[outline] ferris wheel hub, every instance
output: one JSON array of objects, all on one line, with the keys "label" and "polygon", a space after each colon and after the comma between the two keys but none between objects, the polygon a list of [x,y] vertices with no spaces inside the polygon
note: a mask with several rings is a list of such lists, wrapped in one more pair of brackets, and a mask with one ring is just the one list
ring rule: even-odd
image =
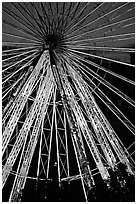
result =
[{"label": "ferris wheel hub", "polygon": [[57,50],[61,47],[63,43],[63,39],[62,35],[61,35],[57,33],[58,34],[53,33],[55,34],[52,33],[50,34],[48,34],[45,39],[45,42],[44,47],[47,48],[48,47],[53,50]]}]

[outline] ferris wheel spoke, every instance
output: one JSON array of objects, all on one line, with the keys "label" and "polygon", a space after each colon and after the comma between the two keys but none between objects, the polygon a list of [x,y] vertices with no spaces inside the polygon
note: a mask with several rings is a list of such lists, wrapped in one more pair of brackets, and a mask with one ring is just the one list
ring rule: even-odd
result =
[{"label": "ferris wheel spoke", "polygon": [[[117,22],[113,21],[117,18],[122,16],[128,12],[133,10],[134,9],[136,8],[135,7],[131,8],[125,11],[124,14],[122,11],[122,15],[120,12],[120,15],[116,15],[115,19],[114,17],[109,18],[106,23],[107,23],[107,25],[103,24],[101,27],[100,25],[96,28],[91,30],[92,33],[94,31],[103,30],[101,29],[109,27],[109,24],[111,26],[116,25],[120,23],[125,22],[133,18],[133,17],[128,18],[130,19],[125,18],[127,19],[122,19],[121,21],[121,18],[119,22],[119,19]],[[90,31],[88,31],[83,33],[80,35],[84,35],[86,33],[90,32]],[[74,38],[72,37],[68,39]],[[112,22],[114,23],[111,23]]]},{"label": "ferris wheel spoke", "polygon": [[[89,80],[87,81],[90,81],[90,85],[88,85],[89,89],[95,93],[103,102],[119,119],[134,135],[134,128],[135,130],[134,126],[124,115],[114,104],[105,94],[101,91],[87,75],[85,75],[85,74],[80,68],[79,72],[80,70],[84,76],[87,76],[85,77]],[[78,65],[76,63],[76,67],[79,69]],[[91,88],[90,86],[91,84]],[[93,91],[92,89],[93,87]]]},{"label": "ferris wheel spoke", "polygon": [[[80,56],[76,56],[76,58],[78,58],[84,62],[85,62],[99,69],[104,71],[105,72],[110,74],[122,80],[126,81],[126,82],[131,84],[134,85],[135,85],[135,82],[127,78],[112,71],[104,67],[102,67],[102,66],[95,63],[86,59],[81,58]],[[90,68],[86,66],[89,71],[93,73],[94,73]],[[100,77],[98,74],[99,78],[100,78]]]},{"label": "ferris wheel spoke", "polygon": [[[51,12],[52,15],[54,15],[54,11],[53,11],[51,2],[49,2],[49,8]],[[65,2],[63,2],[63,9],[64,11],[64,6]],[[64,12],[63,13],[64,15]]]},{"label": "ferris wheel spoke", "polygon": [[12,77],[21,70],[25,68],[27,66],[29,66],[35,57],[33,58],[20,68],[18,69],[12,74],[10,76],[8,75],[4,81],[2,83],[4,84],[5,83]]},{"label": "ferris wheel spoke", "polygon": [[[6,86],[6,82],[9,83],[9,81],[10,81],[12,82],[15,81],[14,76],[17,76],[15,71],[15,74],[9,76],[8,74],[9,78],[8,79],[10,79],[10,80],[7,80],[7,78],[6,77],[3,77],[4,80],[6,78],[6,81],[3,82],[3,90],[5,89],[5,86]],[[22,69],[25,67],[22,67]],[[12,79],[11,77],[13,77]],[[29,64],[26,64],[29,65]],[[20,71],[20,70],[19,70]],[[11,79],[10,78],[11,78]]]},{"label": "ferris wheel spoke", "polygon": [[[42,61],[43,59],[43,55],[35,68],[31,74],[28,80],[24,86],[23,86],[21,91],[20,94],[17,99],[18,103],[17,103],[13,112],[11,115],[10,119],[3,133],[3,152],[4,152],[6,148],[11,136],[13,132],[17,122],[23,109],[28,97],[32,91],[33,85],[34,85],[37,78],[41,69],[40,68],[42,67],[39,67],[41,59]],[[39,95],[39,91],[40,91],[39,89],[38,93]],[[30,117],[29,114],[28,117]],[[35,106],[34,107],[35,109]],[[25,126],[25,123],[24,124]]]},{"label": "ferris wheel spoke", "polygon": [[54,120],[55,114],[55,107],[56,93],[56,86],[54,90],[53,101],[53,109],[52,116],[51,127],[50,134],[51,136],[49,140],[50,140],[49,143],[49,147],[47,148],[48,152],[48,157],[47,166],[46,177],[48,180],[49,176],[49,169],[51,157],[51,149],[52,147],[53,133]]},{"label": "ferris wheel spoke", "polygon": [[[73,5],[71,2],[70,5],[68,12],[69,10],[68,14],[69,16],[73,14],[73,17],[75,15],[80,4],[78,1],[74,6]],[[72,5],[73,7],[72,10],[71,9]],[[68,24],[66,28],[70,25]]]},{"label": "ferris wheel spoke", "polygon": [[15,184],[17,180],[17,183],[15,187],[14,186],[14,191],[11,193],[10,200],[15,201],[17,201],[19,199],[17,195],[16,196],[17,191],[19,191],[24,188],[26,180],[26,179],[29,169],[31,162],[36,146],[36,145],[38,141],[38,135],[41,124],[42,120],[43,121],[44,116],[43,112],[44,114],[47,110],[47,106],[46,102],[44,105],[45,100],[43,102],[44,106],[43,106],[37,115],[37,116],[33,129],[32,133],[30,137],[30,140],[28,144],[27,149],[25,153],[24,159],[21,167],[20,172],[21,176],[23,173],[23,178],[21,179],[16,177],[15,180]]},{"label": "ferris wheel spoke", "polygon": [[131,148],[135,143],[134,141],[127,149],[127,150]]},{"label": "ferris wheel spoke", "polygon": [[[32,26],[32,22],[28,19],[30,18],[26,18],[26,16],[22,13],[20,9],[19,10],[19,11],[23,17],[27,20],[28,24],[34,29],[35,27],[35,29],[38,33],[39,36],[39,31],[38,28],[33,24]],[[26,9],[25,10],[26,5],[25,7],[18,3],[23,10],[32,18],[31,14],[30,16],[30,11]],[[16,5],[14,4],[13,4],[14,6]],[[17,9],[19,8],[17,7],[16,7]],[[25,5],[25,4],[24,3],[24,5]],[[36,22],[36,21],[35,20],[35,22]],[[38,24],[38,23],[37,22],[37,24]]]},{"label": "ferris wheel spoke", "polygon": [[[87,192],[88,190],[93,188],[94,182],[94,181],[91,174],[89,167],[87,163],[87,161],[85,153],[83,144],[82,139],[80,135],[80,130],[79,132],[78,128],[76,132],[75,128],[76,130],[75,126],[73,130],[72,128],[72,134],[71,132],[72,136],[71,134],[74,149],[76,157],[79,170],[82,184],[84,192],[84,194],[87,201]],[[67,111],[66,109],[66,111],[67,116],[69,123],[70,127],[73,128],[73,124],[71,122],[74,120],[71,118],[69,118],[69,114],[70,115]],[[83,164],[85,160],[85,171],[83,168]],[[87,185],[87,186],[84,185],[84,181]],[[81,149],[82,147],[82,151],[81,153]]]},{"label": "ferris wheel spoke", "polygon": [[[107,141],[106,137],[105,139],[105,135],[102,130],[103,127],[105,132],[105,128],[102,126],[101,128],[101,123],[99,122],[98,113],[96,113],[93,109],[89,109],[90,105],[90,102],[88,96],[89,93],[87,94],[85,89],[82,90],[83,84],[82,84],[74,77],[74,73],[73,72],[73,76],[76,84],[75,85],[79,94],[81,98],[81,100],[86,111],[88,116],[89,119],[90,117],[91,123],[92,125],[96,135],[97,139],[101,145],[101,147],[104,153],[105,157],[103,157],[105,161],[107,160],[109,165],[113,168],[115,167],[116,160]],[[82,99],[85,98],[85,100]],[[94,119],[93,117],[94,114]],[[94,128],[95,127],[97,128]]]},{"label": "ferris wheel spoke", "polygon": [[[77,11],[80,4],[78,3],[75,4],[75,6],[73,7],[73,10],[71,11],[70,15],[72,15],[72,21],[66,27],[65,29],[68,32],[72,27],[69,28],[70,25],[73,24],[74,21],[74,15],[76,20],[78,16],[86,9],[86,7],[89,5],[89,2],[85,4],[85,6],[82,8],[82,10],[78,11],[78,13],[76,14]],[[73,27],[76,25],[75,23]],[[69,29],[68,29],[69,28]]]},{"label": "ferris wheel spoke", "polygon": [[[117,138],[114,138],[114,141],[116,142],[115,145],[116,150],[115,148],[116,153],[118,153],[118,156],[120,159],[122,163],[124,158],[124,163],[125,161],[129,172],[132,174],[133,172],[130,166],[129,167],[129,162],[127,158],[125,157],[121,158],[121,153],[120,153],[122,149],[121,148],[122,147],[124,152],[125,152],[125,148],[123,148],[123,144],[120,142],[122,145],[120,148],[120,144],[118,144],[118,142],[119,140],[116,141],[115,139]],[[115,161],[116,161],[114,157],[112,153],[110,153],[111,151],[110,147],[107,152],[107,150],[103,153],[105,154],[107,153],[108,154],[108,152],[110,157],[111,155],[111,159],[114,163],[115,166]],[[114,131],[113,130],[110,126],[110,124],[108,128],[109,132],[110,130]],[[97,108],[97,115],[99,115],[99,111],[98,113],[99,108]],[[105,146],[102,147],[103,151],[105,150]],[[106,145],[107,149],[109,147],[107,143],[106,142],[107,146]],[[88,90],[88,95],[89,93],[91,97],[91,95]],[[111,142],[110,138],[108,136],[108,138],[110,141]],[[103,145],[103,142],[100,141],[102,145]],[[110,160],[110,158],[108,161],[109,164]],[[108,155],[106,155],[106,159],[108,156]],[[115,131],[114,134],[116,137]],[[102,138],[98,138],[99,140]],[[129,158],[129,154],[127,154],[128,156]],[[85,93],[84,91],[83,95]],[[102,118],[102,117],[103,116],[99,117]],[[106,138],[102,137],[104,138],[103,140]],[[113,166],[112,163],[111,166]],[[79,77],[78,75],[78,77],[77,80]],[[106,121],[105,123],[107,124]],[[114,142],[113,145],[114,147]],[[123,152],[122,154],[124,155]],[[113,157],[114,159],[112,159]],[[104,119],[104,116],[103,117]],[[104,130],[105,132],[105,129]],[[107,135],[107,132],[106,133]]]},{"label": "ferris wheel spoke", "polygon": [[[109,39],[103,42],[103,41],[90,42],[86,42],[83,44],[74,44],[70,46],[70,44],[67,44],[67,46],[68,50],[72,49],[73,50],[79,51],[83,49],[78,49],[82,47],[80,46],[85,47],[89,47],[87,46],[91,47],[88,49],[86,51],[89,51],[90,49],[91,48],[92,51],[92,46],[94,49],[95,45],[98,47],[103,47],[101,46],[107,47],[115,45],[114,46],[113,48],[119,48],[119,46],[120,44],[122,48],[122,44],[129,42],[132,43],[134,40],[135,38],[133,33],[130,38],[129,36],[128,38],[128,36],[124,38],[117,38],[116,40],[112,39],[109,40]],[[114,62],[113,58],[109,58],[108,60],[113,60]],[[85,54],[90,55],[88,52],[85,52]],[[119,44],[117,43],[120,42]],[[95,56],[97,57],[96,54]],[[65,46],[64,47],[65,49]],[[84,50],[85,51],[85,48]]]},{"label": "ferris wheel spoke", "polygon": [[[43,20],[46,20],[41,17],[42,21],[43,22],[41,22],[43,26],[44,24],[44,28],[43,28],[47,34],[48,32],[48,26],[46,22]],[[41,5],[41,10],[44,18],[44,14],[45,14],[42,6],[42,2]]]},{"label": "ferris wheel spoke", "polygon": [[[23,74],[22,75],[17,81],[12,84],[12,86],[8,87],[4,92],[3,90],[3,94],[4,94],[6,95],[2,96],[3,100],[9,92],[15,87],[18,83],[25,75],[25,73]],[[5,92],[6,92],[6,93],[5,94]]]},{"label": "ferris wheel spoke", "polygon": [[135,126],[134,128],[134,126],[125,116],[113,103],[98,87],[92,82],[94,86],[93,86],[95,89],[94,93],[101,99],[99,100],[102,100],[105,105],[110,109],[121,122],[132,132],[133,135],[134,133]]},{"label": "ferris wheel spoke", "polygon": [[[126,9],[127,10],[121,13],[120,10],[118,15],[116,11],[115,14],[109,19],[112,21],[113,21],[122,16],[123,17],[126,13],[126,15],[130,12],[134,10],[135,10],[135,5],[133,2],[133,6],[130,7],[132,8]],[[132,5],[130,4],[132,3],[128,4],[128,5]]]},{"label": "ferris wheel spoke", "polygon": [[[93,140],[93,137],[91,143],[91,132],[88,127],[86,123],[86,121],[80,110],[80,109],[77,103],[76,102],[73,91],[72,90],[70,87],[68,81],[67,83],[67,79],[64,74],[63,76],[62,74],[64,73],[59,73],[61,74],[64,80],[64,82],[62,81],[63,82],[66,94],[66,97],[67,95],[71,107],[76,117],[77,123],[79,124],[84,136],[86,141],[87,141],[89,148],[92,154],[97,166],[98,166],[100,172],[103,180],[107,180],[108,176],[109,175],[107,171],[103,165],[103,164],[100,157],[99,158],[99,153]],[[60,70],[61,72],[61,68],[60,66]],[[85,134],[86,131],[86,136]],[[74,107],[73,105],[74,103]]]},{"label": "ferris wheel spoke", "polygon": [[2,62],[8,61],[12,59],[17,58],[24,55],[29,54],[33,52],[39,51],[36,49],[32,50],[26,52],[20,53],[11,57],[9,57],[5,59],[2,60]]},{"label": "ferris wheel spoke", "polygon": [[[122,7],[128,4],[129,3],[126,3],[122,5],[117,8],[114,9],[106,13],[100,17],[97,18],[91,22],[86,24],[87,25],[82,26],[79,28],[70,33],[71,34],[66,35],[67,37],[82,29],[90,25],[90,26],[94,23],[107,16],[111,14],[112,16],[113,12],[114,12],[121,8]],[[104,2],[97,7],[97,8],[101,8],[99,7],[102,6],[104,3]],[[94,11],[97,9],[95,8],[96,9],[92,11]]]},{"label": "ferris wheel spoke", "polygon": [[10,34],[12,33],[3,32],[3,36],[4,35],[12,37],[19,39],[24,39],[28,41],[28,40],[34,42],[35,43],[39,43],[40,45],[40,41],[35,41],[37,40],[31,39],[20,35]]},{"label": "ferris wheel spoke", "polygon": [[[104,41],[107,42],[105,41],[116,40],[114,39],[118,40],[129,39],[135,38],[134,35],[135,37],[135,33],[124,33],[126,34],[116,35],[111,35],[113,36],[110,35],[96,38],[92,37],[94,38],[85,39],[76,41],[71,41],[72,45],[74,42],[74,45],[80,42],[85,42],[86,43],[94,41],[93,42],[95,41],[96,42],[100,41],[100,40],[104,42]],[[69,44],[68,41],[67,43]]]},{"label": "ferris wheel spoke", "polygon": [[[47,15],[48,20],[50,24],[48,25],[50,25],[53,32],[55,32],[53,31],[57,29],[55,28],[59,25],[59,19],[58,17],[55,21],[54,16],[55,14],[53,10],[55,9],[53,8],[52,10],[52,6],[50,2],[49,3],[49,9],[53,18],[52,21],[52,25],[50,19],[48,16],[48,13],[47,13],[45,8],[45,11]],[[57,25],[57,26],[55,25],[56,23]],[[42,8],[43,10],[43,7]],[[43,12],[44,14],[44,11]],[[58,13],[57,14],[58,16]],[[48,29],[48,28],[47,27],[47,29]]]},{"label": "ferris wheel spoke", "polygon": [[[47,31],[50,32],[51,30],[51,23],[49,19],[48,15],[45,8],[44,7],[44,2],[41,2],[41,7],[43,12],[43,16],[45,16],[44,19],[45,20],[48,22],[48,26]],[[45,19],[45,17],[46,17],[46,18]],[[45,22],[45,24],[46,24],[46,23]]]},{"label": "ferris wheel spoke", "polygon": [[[36,52],[32,54],[14,63],[13,61],[14,64],[11,65],[7,67],[6,66],[7,66],[7,64],[2,67],[5,67],[6,67],[3,71],[1,72],[4,72],[8,70],[16,65],[17,65],[26,60],[26,59],[30,59],[28,58],[32,57],[30,61],[28,62],[30,62],[34,59],[33,55],[34,56],[36,57],[36,53],[38,52]],[[26,64],[27,64],[27,63],[26,62]]]},{"label": "ferris wheel spoke", "polygon": [[[73,19],[77,12],[79,8],[80,4],[79,2],[75,3],[70,2],[68,7],[69,7],[66,16],[65,14],[64,21],[66,23],[63,23],[63,30],[67,30],[69,26],[70,26],[73,20]],[[69,20],[70,18],[72,21],[70,23]]]},{"label": "ferris wheel spoke", "polygon": [[[28,15],[31,19],[34,19],[34,21],[36,24],[37,25],[33,26],[33,30],[35,27],[35,31],[36,30],[38,34],[36,34],[43,38],[44,37],[44,33],[42,29],[42,27],[40,23],[41,23],[41,18],[40,20],[39,15],[38,17],[39,19],[38,21],[30,10],[28,6],[27,7],[24,1],[24,5],[23,7],[20,3],[20,5],[22,8]],[[34,4],[30,2],[31,5],[36,11],[38,16],[38,13],[36,8]],[[30,24],[32,24],[31,21]]]},{"label": "ferris wheel spoke", "polygon": [[[21,90],[22,85],[26,82],[25,81],[29,75],[29,74],[32,69],[32,68],[31,66],[28,70],[28,71],[27,75],[26,73],[24,73],[24,77],[22,81],[20,83],[17,89],[16,90],[15,95],[14,93],[15,99],[15,101],[12,97],[11,100],[10,99],[6,107],[4,108],[7,109],[7,106],[10,107],[7,113],[6,114],[5,116],[4,114],[4,118],[6,119],[2,119],[5,121],[8,116],[12,110],[12,109],[14,106],[16,102],[17,98],[16,96],[19,90]],[[20,76],[19,79],[21,79]],[[11,104],[12,102],[12,106]]]},{"label": "ferris wheel spoke", "polygon": [[5,46],[3,45],[7,46],[11,46],[15,45],[13,46],[18,45],[40,45],[37,43],[32,42],[34,43],[31,42],[13,42],[7,41],[3,41],[2,45]]},{"label": "ferris wheel spoke", "polygon": [[120,52],[127,53],[125,52],[130,53],[135,53],[135,49],[131,48],[126,47],[128,48],[116,47],[110,47],[102,46],[104,47],[99,46],[101,47],[95,46],[96,47],[85,45],[79,45],[75,46],[71,46],[72,49],[82,50],[86,50],[85,49],[90,51],[97,50],[95,51],[100,51],[115,52]]},{"label": "ferris wheel spoke", "polygon": [[[69,8],[68,8],[68,11],[66,15],[66,18],[64,18],[64,21],[65,23],[62,24],[65,24],[63,25],[63,29],[62,30],[64,29],[67,29],[69,23],[68,23],[69,18],[71,18],[72,12],[74,17],[75,16],[75,11],[77,11],[77,8],[79,6],[79,2],[78,2],[74,5],[74,7],[73,7],[73,3],[71,1],[68,6]],[[58,10],[57,10],[57,13],[58,13]],[[73,17],[72,18],[73,19]],[[73,8],[72,7],[73,7]],[[71,9],[72,9],[72,10]],[[73,12],[74,12],[74,13]]]},{"label": "ferris wheel spoke", "polygon": [[3,7],[4,9],[3,10],[5,13],[18,22],[24,27],[26,28],[24,29],[28,29],[27,30],[32,32],[33,33],[39,35],[34,31],[36,30],[33,30],[28,26],[24,23],[24,19],[23,19],[19,16],[14,13],[14,12],[9,9],[7,9],[4,5]]},{"label": "ferris wheel spoke", "polygon": [[[48,11],[46,11],[46,9],[47,5],[46,4],[44,8],[44,2],[41,2],[41,6],[43,10],[44,14],[46,18],[45,19],[47,20],[49,28],[49,32],[52,32],[50,33],[54,32],[53,28],[52,24],[53,26],[53,23],[54,19],[51,23],[50,17],[49,19]],[[53,18],[54,18],[54,17],[53,16]]]},{"label": "ferris wheel spoke", "polygon": [[[96,106],[96,111],[98,112],[94,113],[94,115],[98,115],[97,116],[100,121],[100,124],[104,130],[104,133],[105,131],[107,136],[107,134],[106,130],[103,126],[103,124],[107,124],[108,126],[108,130],[114,132],[114,134],[117,139],[117,141],[121,142],[119,144],[119,146],[120,144],[123,149],[123,151],[127,153],[128,157],[130,156],[128,152],[127,151],[127,150],[122,143],[119,138],[116,134],[113,129],[110,125],[105,117],[95,102],[96,101],[92,98],[94,97],[91,97],[92,95],[88,89],[88,88],[87,84],[83,81],[84,82],[80,81],[83,79],[82,78],[79,73],[79,75],[78,76],[75,72],[76,76],[77,77],[73,79],[75,80],[80,78],[79,77],[82,79],[80,79],[79,83],[81,83],[82,83],[80,86],[80,84],[79,85],[77,80],[77,83],[75,86],[78,88],[78,86],[81,90],[83,86],[84,87],[85,87],[84,91],[83,92],[84,95],[86,92],[87,90],[87,96],[85,94],[85,98],[86,96],[88,101],[89,100],[92,100],[92,105],[93,103],[95,108]],[[109,154],[109,156],[113,157],[111,158],[115,165],[115,159],[113,155],[113,153],[110,153],[111,151],[110,147],[108,150],[109,151],[107,151],[104,153],[108,152]],[[103,151],[105,146],[106,146],[107,149],[109,146],[106,141],[107,146],[106,144],[104,147],[103,146]],[[105,138],[103,135],[103,139],[105,142]],[[102,144],[104,143],[100,141],[101,145]],[[73,73],[73,78],[74,76],[74,71]],[[90,109],[87,109],[87,113],[88,111]],[[108,164],[110,160],[109,158],[108,162]],[[80,90],[77,91],[80,93]],[[120,148],[120,147],[121,146],[117,147]],[[102,136],[102,133],[101,134]],[[109,140],[109,137],[108,138]]]},{"label": "ferris wheel spoke", "polygon": [[67,128],[66,124],[67,126],[66,121],[66,114],[64,111],[64,120],[65,134],[65,138],[66,144],[65,142],[66,148],[66,153],[67,167],[67,177],[71,176],[70,175],[70,168],[69,170],[70,166],[69,161],[68,148],[68,143],[67,132]]},{"label": "ferris wheel spoke", "polygon": [[113,58],[102,57],[104,56],[95,55],[84,52],[78,51],[79,50],[70,49],[68,50],[74,53],[78,53],[82,55],[88,56],[91,57],[89,56],[93,57],[98,58],[100,59],[109,61],[117,63],[131,67],[135,67],[135,65],[134,65],[120,61],[112,59]]},{"label": "ferris wheel spoke", "polygon": [[[68,37],[68,35],[66,35],[66,40],[72,39],[76,37],[79,36],[79,35],[76,35],[76,34],[73,36],[72,37]],[[88,33],[84,31],[85,32],[80,34],[81,37],[83,34]],[[94,29],[92,29],[92,32]],[[88,5],[89,3],[87,3]],[[90,32],[88,31],[88,32]],[[112,7],[113,7],[113,6]],[[79,23],[79,22],[78,22]]]},{"label": "ferris wheel spoke", "polygon": [[[2,50],[2,53],[4,53],[4,54],[2,54],[2,57],[4,57],[9,55],[13,55],[10,53],[13,52],[14,54],[18,54],[20,50],[20,52],[23,52],[24,50],[31,50],[32,49],[32,50],[36,48],[35,46],[32,46],[32,47],[24,47],[24,48],[14,48],[12,49],[12,48],[11,49],[8,48],[6,50]],[[6,54],[5,54],[6,53]]]},{"label": "ferris wheel spoke", "polygon": [[[82,21],[86,21],[84,20],[90,15],[91,15],[96,11],[104,4],[106,3],[104,2],[102,3],[101,3],[90,12],[79,21],[75,24],[74,23],[74,27],[73,25],[70,29],[67,30],[67,33],[66,31],[67,37],[74,33],[82,28],[84,27],[82,27],[77,29],[73,31],[72,32],[71,34],[67,34],[68,33],[71,31],[69,30],[71,30],[76,26]],[[88,5],[88,4],[89,3],[85,4]],[[82,8],[85,9],[85,8],[86,7]],[[82,11],[83,11],[83,10],[82,9]],[[81,11],[80,12],[81,14]],[[85,26],[85,25],[84,24],[84,26]]]},{"label": "ferris wheel spoke", "polygon": [[[34,27],[34,25],[32,26],[32,22],[29,20],[30,19],[26,17],[19,8],[18,6],[17,7],[15,3],[12,3],[13,7],[20,13],[23,18],[23,21],[25,18],[26,21],[24,22],[26,22],[28,26],[32,27],[33,29],[35,28],[37,31],[37,27]],[[25,11],[27,10],[25,10],[23,6],[22,8],[22,6],[19,2],[18,4],[27,14],[28,12]]]},{"label": "ferris wheel spoke", "polygon": [[38,161],[37,170],[37,180],[40,174],[40,164],[41,156],[42,148],[43,136],[43,132],[44,122],[44,118],[43,118],[41,126],[40,138],[39,149]]},{"label": "ferris wheel spoke", "polygon": [[[46,33],[47,35],[47,30],[45,30],[45,23],[42,18],[37,9],[34,3],[31,3],[32,6],[35,10],[39,18],[39,21],[37,21],[35,20],[38,26],[38,27],[41,31],[43,37],[45,37]],[[40,22],[40,23],[39,24],[39,22]],[[44,23],[44,24],[43,25],[43,23]]]},{"label": "ferris wheel spoke", "polygon": [[[135,102],[129,97],[124,93],[118,89],[110,83],[101,77],[86,66],[82,63],[77,60],[78,59],[80,58],[77,56],[75,57],[78,58],[74,60],[76,60],[78,64],[82,64],[78,66],[83,70],[88,74],[89,74],[93,77],[97,79],[100,83],[104,85],[109,89],[115,93],[117,95],[118,95],[123,99],[133,106],[134,106],[134,104]],[[85,69],[83,68],[84,66],[85,68]]]},{"label": "ferris wheel spoke", "polygon": [[21,165],[21,161],[23,156],[26,143],[26,140],[23,145],[23,147],[21,155],[18,166],[17,170],[17,174],[16,174],[13,186],[11,192],[10,196],[9,201],[12,201],[12,198],[14,200],[15,198],[15,201],[18,196],[20,191],[20,187],[18,186],[20,186],[20,182],[21,182],[24,176],[25,180],[26,180],[26,175],[23,175],[25,172],[23,172],[22,171],[22,176],[19,171]]},{"label": "ferris wheel spoke", "polygon": [[[61,9],[62,16],[63,17],[59,19],[59,15],[57,19],[58,23],[56,26],[57,29],[57,27],[61,29],[62,32],[62,25],[64,20],[65,8],[65,4],[66,2],[62,2],[63,6],[62,4],[62,11]],[[51,13],[53,16],[53,13],[51,3],[49,5],[50,7]],[[53,24],[54,24],[53,29],[54,31],[54,27],[56,23],[55,19],[53,17]],[[68,4],[69,3],[67,3],[67,4]],[[58,12],[58,14],[59,14],[59,13]]]},{"label": "ferris wheel spoke", "polygon": [[[40,91],[39,89],[38,94],[34,104],[33,104],[27,117],[19,134],[15,142],[14,146],[11,151],[7,161],[4,167],[4,169],[8,169],[6,173],[6,171],[4,171],[4,177],[3,175],[4,180],[3,180],[5,185],[6,180],[8,177],[12,167],[20,151],[23,144],[25,143],[24,140],[26,141],[28,132],[29,132],[31,125],[35,118],[38,118],[38,115],[41,116],[41,109],[43,105],[43,103],[46,107],[44,108],[47,108],[47,101],[49,100],[50,94],[53,92],[47,93],[47,89],[48,90],[46,86],[50,86],[50,90],[52,90],[53,86],[52,85],[51,78],[47,78],[50,77],[47,75],[47,77],[43,82],[43,89],[42,91],[40,86]],[[39,97],[40,98],[39,103],[38,105],[37,101]],[[49,81],[48,85],[44,83],[45,82]],[[10,140],[10,137],[7,139]],[[44,86],[45,84],[45,88]],[[38,108],[39,106],[39,110]],[[9,167],[10,165],[10,169]],[[44,96],[46,97],[43,97]],[[32,114],[33,113],[35,114]],[[37,125],[37,122],[36,123]]]},{"label": "ferris wheel spoke", "polygon": [[58,2],[56,2],[57,8],[55,12],[53,7],[52,9],[52,6],[50,2],[49,7],[51,8],[49,8],[51,12],[51,15],[53,15],[52,26],[53,24],[53,33],[55,29],[57,31],[58,30],[62,31],[60,30],[61,28],[60,29],[61,25],[60,27],[61,19],[59,17],[60,13],[59,15],[58,8]]},{"label": "ferris wheel spoke", "polygon": [[[90,37],[92,37],[91,34],[92,32],[94,36],[95,35],[97,31],[97,35],[99,30],[100,31],[102,32],[103,28],[105,30],[107,27],[107,31],[108,33],[113,31],[116,30],[117,25],[118,27],[119,25],[121,29],[121,24],[124,23],[131,21],[131,22],[135,19],[134,17],[130,17],[130,18],[122,20],[112,23],[111,22],[110,20],[107,25],[99,26],[86,32],[84,32],[80,34],[73,36],[69,38],[65,38],[67,39],[67,41],[74,39],[81,38],[81,36],[86,36],[84,35],[90,34]],[[135,24],[133,23],[134,24],[128,23],[130,24],[125,24],[122,26],[124,29],[124,26],[133,25]],[[109,29],[111,30],[108,30]]]},{"label": "ferris wheel spoke", "polygon": [[81,177],[82,186],[84,191],[84,195],[87,202],[88,200],[86,190],[84,185],[84,181],[83,176],[81,170],[80,163],[78,158],[77,151],[75,146],[74,139],[72,139],[73,143],[73,145],[75,152],[76,157],[79,170],[80,174],[80,179]]},{"label": "ferris wheel spoke", "polygon": [[57,123],[56,110],[56,105],[55,108],[55,114],[54,112],[55,116],[55,128],[56,134],[55,132],[56,138],[56,143],[57,151],[56,149],[57,153],[57,161],[58,173],[59,185],[61,181],[60,178],[61,180],[60,176],[61,172],[60,171],[60,164],[59,157],[60,159],[59,154],[59,150],[58,137]]},{"label": "ferris wheel spoke", "polygon": [[[24,19],[26,19],[27,25],[33,28],[34,30],[34,27],[37,31],[37,27],[33,26],[35,25],[32,26],[32,22],[28,19],[30,18],[27,18],[24,14],[15,3],[12,3],[13,7],[19,12]],[[19,2],[18,4],[24,11],[24,7],[22,7],[22,6]],[[26,13],[26,10],[25,11]]]},{"label": "ferris wheel spoke", "polygon": [[[110,163],[110,165],[113,168],[115,168],[116,159],[115,158],[112,152],[111,153],[111,148],[110,148],[108,143],[107,142],[107,137],[105,141],[105,136],[103,132],[101,130],[101,125],[106,135],[109,133],[106,131],[106,127],[104,128],[103,126],[104,122],[102,121],[100,121],[100,127],[99,129],[99,124],[96,119],[96,121],[94,116],[94,119],[95,124],[93,126],[96,124],[98,128],[96,129],[95,130],[97,137],[100,143],[105,156],[108,161],[108,165]],[[76,83],[76,87],[80,89],[76,90],[79,92],[77,93],[82,93],[82,87],[85,87],[85,89],[83,89],[83,94],[86,98],[87,97],[87,101],[86,103],[83,101],[83,106],[84,104],[85,103],[85,107],[87,103],[88,103],[89,98],[91,98],[92,94],[91,95],[88,89],[86,88],[86,86],[85,82],[83,80],[83,84],[80,85],[81,82],[82,84],[81,78],[80,81],[75,81]],[[90,99],[94,101],[91,102],[97,107],[97,112],[92,114],[95,114],[93,115],[97,117],[98,117],[99,120],[104,117],[101,112],[97,106],[94,100],[95,99]],[[85,108],[87,111],[90,119],[90,113],[93,112],[93,110],[90,111],[92,112],[89,112],[89,107],[91,106],[88,106],[87,110],[86,107]],[[121,159],[120,153],[121,149],[120,144],[115,148],[117,148],[120,150],[118,155]],[[127,167],[128,167],[130,172],[132,172],[131,168],[130,167],[127,162]],[[110,130],[114,131],[113,130],[108,124],[108,128],[109,132]],[[75,79],[73,80],[78,80],[80,75],[77,75]],[[123,158],[125,159],[123,160],[128,162],[127,158]],[[106,119],[105,118],[106,122],[105,121],[106,125],[108,123]],[[87,91],[87,96],[85,94],[87,89],[88,92]],[[109,136],[107,136],[109,140],[110,139]],[[90,96],[88,99],[88,94]],[[91,116],[91,121],[93,120]],[[97,130],[99,131],[98,133],[96,132]],[[119,150],[115,149],[117,153],[117,151]],[[73,72],[73,76],[74,78],[74,74]],[[83,98],[84,97],[80,98],[83,99]],[[100,135],[100,136],[98,135],[99,133]],[[116,141],[115,141],[116,143],[118,142]],[[112,162],[111,164],[110,161]],[[101,113],[101,115],[99,114]]]},{"label": "ferris wheel spoke", "polygon": [[29,31],[24,29],[24,28],[21,27],[12,23],[7,21],[7,20],[4,19],[3,22],[3,24],[9,27],[9,28],[13,28],[13,29],[18,31],[26,35],[28,35],[34,38],[36,39],[34,40],[40,39],[38,40],[42,40],[41,36],[38,35],[38,36],[32,32],[31,33],[29,29]]}]

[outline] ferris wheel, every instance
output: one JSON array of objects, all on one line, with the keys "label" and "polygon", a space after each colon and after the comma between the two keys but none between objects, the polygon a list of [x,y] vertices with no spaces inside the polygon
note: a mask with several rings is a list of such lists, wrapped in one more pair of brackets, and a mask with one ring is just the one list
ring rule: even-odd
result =
[{"label": "ferris wheel", "polygon": [[[3,199],[14,202],[24,201],[34,201],[33,193],[37,193],[37,199],[45,201],[64,201],[67,194],[71,201],[122,201],[134,201],[134,171],[134,140],[135,128],[134,123],[135,101],[134,97],[135,85],[135,67],[134,63],[135,45],[135,2],[30,2],[12,3],[6,2],[2,4],[3,24],[2,32],[3,36],[2,65],[2,108],[3,114],[2,167],[3,196],[6,192],[6,199],[4,195]],[[105,199],[101,193],[100,188],[104,187],[102,192],[107,194]]]}]

